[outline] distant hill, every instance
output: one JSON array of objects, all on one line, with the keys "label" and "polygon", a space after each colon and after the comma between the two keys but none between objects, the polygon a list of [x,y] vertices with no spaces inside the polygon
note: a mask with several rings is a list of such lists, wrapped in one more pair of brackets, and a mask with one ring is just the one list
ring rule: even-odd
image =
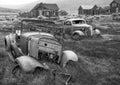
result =
[{"label": "distant hill", "polygon": [[17,13],[21,11],[17,9],[13,9],[0,7],[0,12],[5,13]]}]

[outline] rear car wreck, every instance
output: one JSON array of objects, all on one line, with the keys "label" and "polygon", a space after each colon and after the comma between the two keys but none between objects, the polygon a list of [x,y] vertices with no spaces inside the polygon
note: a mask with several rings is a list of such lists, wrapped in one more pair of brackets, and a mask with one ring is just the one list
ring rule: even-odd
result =
[{"label": "rear car wreck", "polygon": [[100,35],[100,31],[98,29],[94,29],[91,25],[88,25],[84,19],[80,18],[75,18],[73,19],[69,19],[64,22],[64,24],[65,34],[69,33],[67,34],[71,35],[71,37],[75,40],[81,39],[85,37],[93,37],[95,35]]}]

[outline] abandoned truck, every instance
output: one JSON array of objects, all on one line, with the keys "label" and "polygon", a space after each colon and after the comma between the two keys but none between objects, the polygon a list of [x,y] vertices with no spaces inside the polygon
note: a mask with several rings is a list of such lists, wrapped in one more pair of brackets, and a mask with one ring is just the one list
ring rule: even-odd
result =
[{"label": "abandoned truck", "polygon": [[[66,63],[70,60],[74,61],[78,61],[77,53],[76,55],[73,51],[69,50],[64,51],[62,50],[62,46],[53,35],[48,33],[42,32],[35,32],[30,31],[27,29],[21,28],[19,31],[18,29],[14,32],[16,33],[12,33],[6,36],[5,37],[5,47],[7,52],[8,52],[10,60],[11,60],[19,65],[22,70],[26,72],[30,72],[35,70],[38,67],[46,69],[50,69],[48,65],[44,63],[48,62],[51,62],[56,63],[61,66],[64,67],[65,67]],[[24,20],[20,21],[22,22],[26,21]],[[27,32],[25,31],[28,30]]]},{"label": "abandoned truck", "polygon": [[80,18],[74,18],[72,19],[67,19],[64,23],[64,33],[69,35],[73,35],[71,37],[75,40],[81,39],[87,37],[91,37],[95,35],[100,35],[100,30],[94,28],[90,25],[88,25],[84,19]]}]

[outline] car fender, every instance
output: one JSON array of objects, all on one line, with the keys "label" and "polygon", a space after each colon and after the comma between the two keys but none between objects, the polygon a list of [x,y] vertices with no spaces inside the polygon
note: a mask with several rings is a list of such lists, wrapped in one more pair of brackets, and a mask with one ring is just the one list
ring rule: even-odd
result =
[{"label": "car fender", "polygon": [[10,49],[11,43],[15,43],[16,42],[15,39],[15,34],[12,34],[5,36],[4,43],[5,41],[5,49],[8,51],[12,50]]},{"label": "car fender", "polygon": [[78,57],[77,54],[70,50],[65,50],[67,51],[63,51],[63,54],[62,59],[60,65],[62,65],[62,67],[65,67],[67,62],[71,60],[72,61],[76,61],[74,62],[78,61]]},{"label": "car fender", "polygon": [[33,72],[37,67],[42,68],[47,70],[48,69],[49,69],[48,65],[44,64],[42,64],[35,59],[29,56],[21,56],[17,58],[15,59],[17,60],[15,60],[23,71],[26,72]]},{"label": "car fender", "polygon": [[94,35],[100,35],[101,33],[99,29],[95,29],[94,31]]},{"label": "car fender", "polygon": [[72,33],[74,34],[72,35],[77,34],[81,36],[85,36],[85,35],[82,31],[78,30],[77,30]]}]

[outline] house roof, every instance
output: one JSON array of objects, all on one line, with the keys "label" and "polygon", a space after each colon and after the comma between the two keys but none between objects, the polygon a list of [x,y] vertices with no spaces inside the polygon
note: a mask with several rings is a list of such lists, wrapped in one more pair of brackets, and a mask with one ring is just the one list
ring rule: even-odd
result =
[{"label": "house roof", "polygon": [[78,10],[83,9],[82,6],[79,6]]},{"label": "house roof", "polygon": [[45,8],[46,8],[54,10],[58,10],[59,9],[57,5],[58,4],[45,4],[47,3],[44,4]]},{"label": "house roof", "polygon": [[120,4],[120,0],[113,0],[116,2]]},{"label": "house roof", "polygon": [[92,9],[93,7],[94,6],[86,5],[82,5],[84,6],[80,6],[84,9]]},{"label": "house roof", "polygon": [[58,6],[56,5],[58,4],[54,4],[44,3],[40,3],[36,5],[31,11],[40,7],[41,6],[42,6],[47,9],[54,10],[59,10]]},{"label": "house roof", "polygon": [[92,9],[95,10],[93,9],[97,9],[98,10],[103,8],[97,5],[94,5]]}]

